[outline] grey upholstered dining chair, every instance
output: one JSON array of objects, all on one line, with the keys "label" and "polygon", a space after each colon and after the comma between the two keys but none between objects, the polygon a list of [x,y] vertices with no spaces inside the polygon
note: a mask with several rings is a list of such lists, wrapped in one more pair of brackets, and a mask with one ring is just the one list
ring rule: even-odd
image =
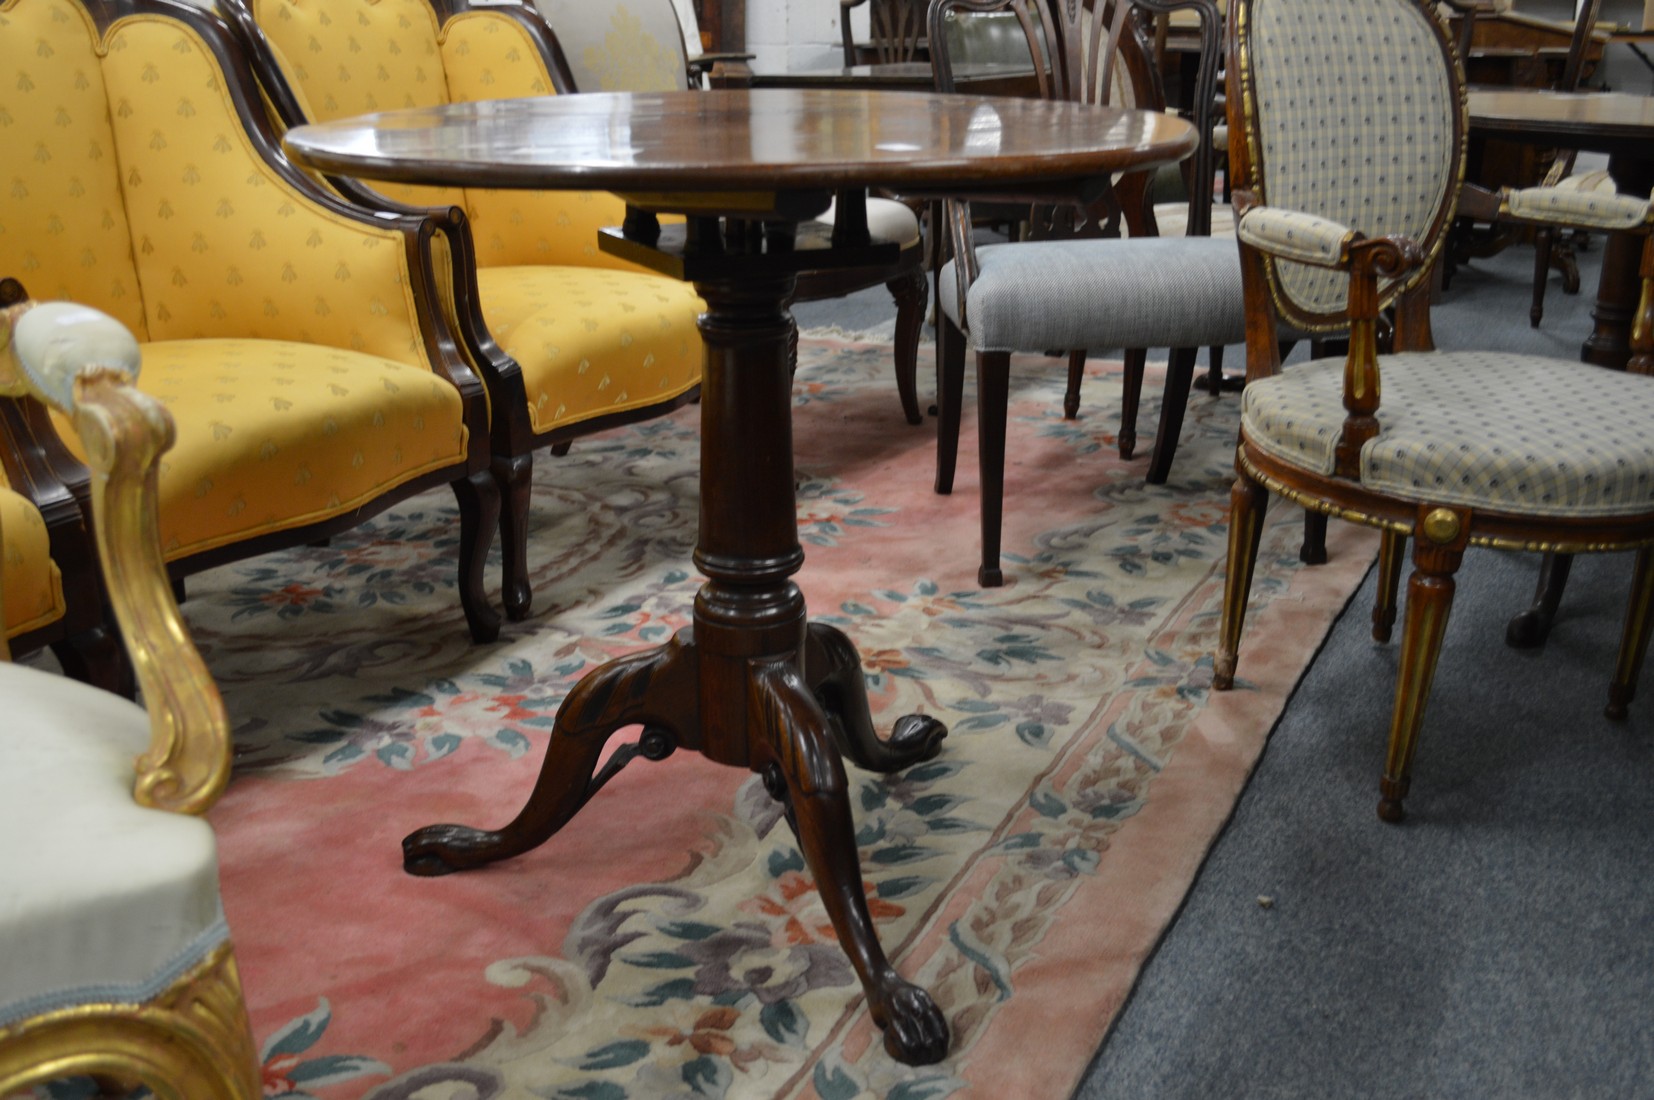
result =
[{"label": "grey upholstered dining chair", "polygon": [[[1389,641],[1406,542],[1413,539],[1413,563],[1379,811],[1384,821],[1399,822],[1462,556],[1470,545],[1568,553],[1635,549],[1636,565],[1618,663],[1609,688],[1608,718],[1625,718],[1654,623],[1654,377],[1654,333],[1654,202],[1538,187],[1494,195],[1462,183],[1467,120],[1463,73],[1441,24],[1419,0],[1233,0],[1228,98],[1237,226],[1248,311],[1247,364],[1220,644],[1214,663],[1214,688],[1227,691],[1236,681],[1238,648],[1268,495],[1382,531],[1374,640]],[[1598,228],[1643,235],[1642,322],[1633,334],[1633,372],[1612,371],[1572,361],[1503,353],[1434,351],[1429,328],[1430,274],[1457,213],[1485,220]],[[1280,369],[1275,333],[1281,321],[1308,332],[1349,328],[1349,357]],[[1381,309],[1395,310],[1395,354],[1377,355],[1376,330]]]},{"label": "grey upholstered dining chair", "polygon": [[[1003,583],[999,560],[1010,354],[1019,351],[1071,349],[1071,371],[1088,351],[1126,350],[1126,378],[1121,433],[1122,455],[1130,455],[1147,347],[1171,347],[1162,414],[1147,479],[1163,483],[1171,467],[1199,347],[1239,343],[1246,334],[1239,261],[1233,239],[1209,235],[1213,173],[1210,143],[1204,139],[1194,155],[1186,233],[1177,237],[1156,235],[1143,180],[1122,179],[1115,188],[1130,238],[1100,238],[1097,211],[1082,213],[1092,232],[1083,239],[1041,239],[975,246],[968,203],[950,203],[948,220],[956,258],[940,272],[938,492],[950,493],[955,469],[965,348],[974,350],[977,362],[983,545],[979,582],[987,587]],[[1199,14],[1202,43],[1200,73],[1191,110],[1198,133],[1210,135],[1219,47],[1218,15],[1210,0],[1129,0],[1092,9],[1079,0],[937,0],[930,12],[933,61],[941,91],[951,91],[953,66],[946,21],[979,13],[1013,11],[1026,32],[1029,58],[1056,59],[1040,66],[1043,95],[1125,106],[1150,102],[1146,62],[1136,40],[1135,13],[1192,9]]]}]

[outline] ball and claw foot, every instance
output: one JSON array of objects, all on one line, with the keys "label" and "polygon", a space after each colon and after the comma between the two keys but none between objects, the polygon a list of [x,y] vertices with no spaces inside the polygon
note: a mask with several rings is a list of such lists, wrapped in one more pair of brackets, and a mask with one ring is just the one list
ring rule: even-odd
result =
[{"label": "ball and claw foot", "polygon": [[497,858],[499,837],[497,833],[460,825],[440,824],[421,828],[403,839],[404,873],[422,877],[437,877],[473,867]]},{"label": "ball and claw foot", "polygon": [[930,760],[937,756],[948,731],[946,725],[932,716],[921,714],[910,714],[898,718],[894,724],[886,744],[893,753],[897,753],[911,765]]},{"label": "ball and claw foot", "polygon": [[918,1066],[935,1064],[946,1056],[950,1038],[947,1020],[926,991],[893,975],[873,1009],[874,1020],[883,1030],[885,1051],[893,1058],[906,1065]]}]

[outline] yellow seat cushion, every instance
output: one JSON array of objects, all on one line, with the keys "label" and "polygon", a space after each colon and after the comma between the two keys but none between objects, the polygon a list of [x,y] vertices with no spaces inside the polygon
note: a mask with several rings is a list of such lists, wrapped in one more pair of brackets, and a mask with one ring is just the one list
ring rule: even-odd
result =
[{"label": "yellow seat cushion", "polygon": [[4,602],[3,624],[5,637],[11,637],[40,628],[62,617],[65,612],[61,573],[50,557],[48,532],[42,516],[31,501],[13,490],[0,485],[0,559],[0,595]]},{"label": "yellow seat cushion", "polygon": [[[139,388],[161,400],[177,423],[177,444],[162,459],[159,478],[161,542],[168,561],[347,513],[374,501],[392,487],[464,461],[468,442],[461,397],[452,384],[426,370],[360,352],[282,341],[242,339],[205,339],[144,343]],[[71,426],[59,418],[57,427],[73,450],[80,448]]]},{"label": "yellow seat cushion", "polygon": [[646,273],[591,268],[536,265],[478,269],[478,282],[484,321],[500,346],[521,365],[533,429],[538,434],[591,418],[656,404],[687,391],[700,380],[704,348],[695,322],[704,305],[689,285]]}]

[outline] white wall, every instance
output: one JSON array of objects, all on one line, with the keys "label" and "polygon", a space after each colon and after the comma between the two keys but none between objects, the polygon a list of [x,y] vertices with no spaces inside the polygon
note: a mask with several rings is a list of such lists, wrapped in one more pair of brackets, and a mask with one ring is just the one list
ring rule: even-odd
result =
[{"label": "white wall", "polygon": [[[842,47],[838,22],[837,0],[748,0],[746,18],[746,47],[756,55],[753,64],[755,71],[774,72],[835,67],[842,64]],[[858,26],[865,35],[865,13],[862,9]]]}]

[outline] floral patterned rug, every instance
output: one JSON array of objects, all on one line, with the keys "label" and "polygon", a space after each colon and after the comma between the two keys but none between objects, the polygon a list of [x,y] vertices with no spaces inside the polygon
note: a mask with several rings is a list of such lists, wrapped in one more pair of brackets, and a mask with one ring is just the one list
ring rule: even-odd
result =
[{"label": "floral patterned rug", "polygon": [[1119,368],[1093,363],[1081,420],[1062,421],[1060,361],[1027,356],[1014,374],[1003,589],[978,590],[975,435],[962,440],[959,483],[951,498],[932,494],[934,432],[902,421],[884,346],[803,341],[795,413],[800,532],[809,559],[799,579],[814,614],[845,628],[864,654],[876,715],[931,712],[952,729],[939,758],[892,777],[852,772],[862,868],[881,939],[900,969],[932,991],[952,1024],[952,1054],[942,1065],[909,1069],[885,1055],[791,834],[757,779],[686,753],[625,769],[552,841],[515,861],[435,880],[401,873],[399,838],[433,821],[503,825],[532,786],[556,707],[577,677],[605,659],[665,639],[683,622],[695,586],[697,409],[579,442],[567,457],[538,456],[531,549],[536,613],[486,647],[469,644],[452,586],[456,507],[446,491],[419,498],[330,544],[246,562],[192,580],[187,611],[236,719],[237,777],[212,818],[221,836],[224,898],[265,1063],[266,1096],[442,1100],[526,1097],[608,1100],[675,1097],[1060,1097],[1071,1091],[1229,812],[1284,701],[1373,556],[1372,541],[1336,527],[1328,566],[1298,566],[1299,513],[1277,507],[1264,541],[1238,691],[1209,696],[1238,400],[1195,395],[1171,485],[1144,486],[1144,459],[1122,464],[1115,453]]}]

